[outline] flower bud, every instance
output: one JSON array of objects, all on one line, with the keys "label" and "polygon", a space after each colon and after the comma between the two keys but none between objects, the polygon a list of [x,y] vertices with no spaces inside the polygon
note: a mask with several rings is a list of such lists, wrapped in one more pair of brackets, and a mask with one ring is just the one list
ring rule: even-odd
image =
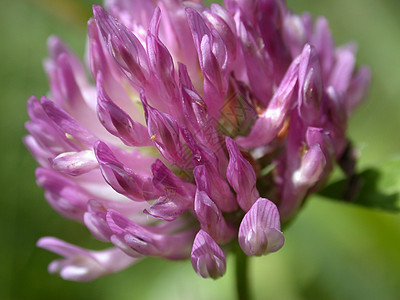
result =
[{"label": "flower bud", "polygon": [[92,150],[86,150],[78,152],[65,152],[60,154],[52,160],[52,165],[54,169],[66,174],[74,176],[84,174],[98,167],[98,163],[94,154]]},{"label": "flower bud", "polygon": [[216,279],[224,275],[226,270],[226,263],[225,256],[223,252],[216,242],[211,238],[211,236],[201,229],[196,236],[194,240],[193,246],[191,254],[191,259],[192,265],[194,269],[198,275],[204,278],[211,278]]},{"label": "flower bud", "polygon": [[320,179],[326,164],[326,160],[324,155],[319,144],[314,144],[316,145],[311,146],[309,150],[305,153],[301,161],[301,165],[293,174],[293,182],[296,187],[303,186],[311,186]]},{"label": "flower bud", "polygon": [[131,81],[135,87],[140,87],[147,82],[149,75],[149,68],[145,51],[138,38],[122,24],[110,15],[101,7],[94,4],[93,9],[94,16],[104,40],[108,44],[109,52],[119,65],[121,69]]},{"label": "flower bud", "polygon": [[283,234],[280,230],[280,218],[278,210],[274,203],[267,199],[259,198],[245,215],[239,227],[239,235],[238,237],[240,246],[246,255],[251,256],[258,256],[267,254],[278,250],[283,246],[284,240]]}]

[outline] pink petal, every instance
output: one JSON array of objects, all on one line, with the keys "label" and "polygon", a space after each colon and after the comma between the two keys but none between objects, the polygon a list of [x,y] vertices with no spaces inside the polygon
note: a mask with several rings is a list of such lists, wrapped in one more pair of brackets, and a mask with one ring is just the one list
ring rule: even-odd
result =
[{"label": "pink petal", "polygon": [[196,236],[194,240],[193,246],[191,254],[191,259],[192,265],[194,269],[198,275],[204,278],[211,278],[216,279],[224,275],[226,270],[226,262],[224,253],[214,240],[204,231],[200,230]]},{"label": "pink petal", "polygon": [[239,228],[239,235],[238,237],[240,246],[246,255],[251,256],[258,256],[267,254],[278,250],[283,246],[284,240],[283,234],[280,231],[280,218],[278,210],[274,203],[267,199],[259,198],[249,211],[247,212],[242,221]]}]

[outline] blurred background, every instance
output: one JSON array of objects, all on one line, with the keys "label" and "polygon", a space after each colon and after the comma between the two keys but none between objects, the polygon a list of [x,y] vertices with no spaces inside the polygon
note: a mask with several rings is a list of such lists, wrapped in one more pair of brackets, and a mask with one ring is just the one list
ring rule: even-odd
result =
[{"label": "blurred background", "polygon": [[[202,279],[195,274],[189,261],[171,262],[158,259],[147,259],[125,271],[88,283],[69,282],[47,272],[47,266],[57,255],[35,247],[36,241],[42,236],[55,236],[81,246],[100,249],[103,245],[92,238],[83,226],[62,218],[49,207],[43,196],[43,191],[36,186],[34,176],[35,162],[21,142],[25,133],[24,122],[28,120],[25,104],[30,95],[46,95],[48,90],[47,80],[41,64],[46,55],[46,40],[49,35],[56,34],[65,40],[79,56],[83,58],[86,35],[86,21],[91,15],[91,5],[101,1],[77,0],[2,0],[0,12],[0,125],[0,169],[1,206],[0,213],[0,299],[214,299],[234,299],[233,259],[229,255],[227,275],[216,281]],[[314,195],[285,234],[286,242],[282,250],[275,254],[250,260],[251,287],[257,299],[400,299],[400,215],[357,207],[350,204],[333,202]],[[350,123],[350,136],[361,153],[359,168],[378,165],[388,158],[400,153],[400,0],[371,0],[301,1],[289,0],[287,5],[298,13],[309,10],[314,16],[325,15],[329,20],[336,43],[342,44],[351,39],[359,44],[358,63],[371,65],[373,81],[368,100],[357,112]]]}]

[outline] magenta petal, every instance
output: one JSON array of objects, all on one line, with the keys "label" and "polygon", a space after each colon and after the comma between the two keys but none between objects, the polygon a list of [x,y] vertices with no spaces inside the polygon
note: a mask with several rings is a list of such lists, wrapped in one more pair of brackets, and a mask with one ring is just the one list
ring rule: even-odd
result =
[{"label": "magenta petal", "polygon": [[221,211],[213,201],[209,197],[206,192],[197,190],[195,199],[194,204],[194,209],[198,219],[201,225],[202,229],[209,233],[217,242],[224,243],[229,242],[233,238],[235,234],[234,229],[227,224],[223,216]]},{"label": "magenta petal", "polygon": [[52,161],[52,167],[56,170],[69,175],[75,176],[84,174],[98,167],[98,163],[94,154],[92,150],[86,150],[78,152],[66,152],[62,153],[56,157]]},{"label": "magenta petal", "polygon": [[116,68],[112,68],[112,64],[110,63],[112,59],[107,53],[100,36],[100,33],[94,19],[90,19],[88,23],[89,45],[89,49],[90,53],[89,58],[90,59],[89,63],[93,78],[97,78],[99,72],[101,72],[105,78],[106,85],[114,86],[116,84],[113,77],[113,71],[117,72]]},{"label": "magenta petal", "polygon": [[143,212],[154,217],[168,221],[172,221],[176,219],[180,215],[190,208],[192,205],[192,201],[177,194],[173,194],[169,195],[160,197],[156,203],[152,205],[149,209],[145,209]]},{"label": "magenta petal", "polygon": [[163,228],[151,227],[145,227],[135,223],[116,211],[109,209],[107,215],[107,222],[113,234],[110,241],[127,254],[136,257],[142,255],[163,257],[171,259],[178,259],[187,258],[189,249],[188,247],[193,238],[192,229],[172,234],[168,234]]},{"label": "magenta petal", "polygon": [[223,252],[216,242],[204,231],[200,230],[196,236],[194,240],[193,246],[191,254],[191,259],[192,265],[194,269],[198,275],[204,278],[211,278],[216,279],[224,275],[226,270],[226,263],[225,256]]},{"label": "magenta petal", "polygon": [[143,104],[149,135],[162,156],[170,162],[178,165],[179,166],[183,166],[187,163],[186,154],[186,150],[181,141],[179,126],[173,117],[167,114],[163,113],[152,107],[148,104],[143,91],[142,91],[140,96]]},{"label": "magenta petal", "polygon": [[51,58],[45,61],[45,68],[48,74],[50,83],[52,96],[57,103],[59,105],[70,112],[79,108],[85,107],[86,105],[83,95],[84,89],[81,88],[87,87],[84,68],[78,59],[66,45],[58,38],[53,36],[48,39],[48,47]]},{"label": "magenta petal", "polygon": [[253,148],[267,144],[275,137],[281,128],[289,110],[292,104],[292,95],[297,81],[299,64],[302,58],[301,56],[295,59],[287,71],[282,81],[274,95],[266,110],[261,117],[257,119],[250,133],[247,137],[240,137],[236,138],[236,142],[243,147],[248,148]]},{"label": "magenta petal", "polygon": [[177,85],[174,78],[175,73],[173,60],[169,52],[157,37],[149,33],[146,40],[147,44],[147,48],[150,65],[153,73],[167,93],[171,100],[178,100],[177,95]]},{"label": "magenta petal", "polygon": [[[25,123],[25,127],[26,129],[34,140],[37,147],[41,148],[46,150],[47,154],[47,159],[51,159],[55,156],[65,151],[78,151],[82,149],[80,147],[69,140],[57,130],[51,127],[53,124],[51,120],[49,123],[45,122],[40,122],[30,121]],[[47,160],[46,164],[50,163]]]},{"label": "magenta petal", "polygon": [[293,173],[293,181],[295,186],[310,186],[319,180],[323,173],[324,168],[326,164],[326,159],[322,150],[319,144],[316,144],[311,146],[309,150],[305,153],[301,161],[301,164],[298,170]]},{"label": "magenta petal", "polygon": [[68,53],[60,53],[54,62],[54,73],[50,74],[51,82],[51,87],[52,93],[58,104],[63,104],[63,108],[69,110],[73,110],[83,105],[84,101],[81,88],[78,80],[84,78],[84,73],[82,68],[77,74],[77,70],[73,68],[74,58]]},{"label": "magenta petal", "polygon": [[67,113],[56,105],[53,101],[49,100],[48,98],[42,97],[41,102],[44,110],[48,116],[56,125],[61,133],[65,135],[68,139],[74,142],[85,146],[91,148],[96,141],[96,137],[92,134],[84,127]]},{"label": "magenta petal", "polygon": [[204,165],[199,165],[194,168],[193,173],[196,183],[198,190],[206,192],[213,200],[222,211],[231,212],[237,209],[237,202],[226,181],[226,180],[221,177],[214,168],[216,166]]},{"label": "magenta petal", "polygon": [[[160,21],[161,15],[161,10],[157,7],[154,12],[149,31],[146,38],[146,47],[149,60],[149,64],[153,75],[157,78],[161,85],[165,90],[171,101],[178,101],[178,94],[177,85],[175,81],[175,75],[174,62],[171,55],[168,50],[158,37],[158,29]],[[176,111],[177,106],[175,104],[174,110],[172,112]],[[170,102],[171,105],[176,103]]]},{"label": "magenta petal", "polygon": [[117,159],[108,146],[104,143],[99,141],[95,146],[95,153],[100,166],[101,171],[105,179],[115,191],[124,195],[135,201],[142,201],[155,199],[159,197],[160,193],[154,186],[151,178],[138,175],[133,171],[125,166]]},{"label": "magenta petal", "polygon": [[[107,222],[109,227],[113,234],[111,241],[118,247],[122,250],[129,255],[136,257],[142,255],[155,255],[159,253],[159,250],[157,246],[157,236],[153,233],[147,230],[141,226],[131,221],[125,217],[121,214],[113,210],[109,210],[106,217]],[[116,243],[114,242],[119,241]]]},{"label": "magenta petal", "polygon": [[109,11],[111,15],[121,20],[125,24],[132,26],[136,22],[143,25],[146,29],[148,27],[156,5],[152,2],[147,0],[138,0],[134,1],[124,0],[105,0],[104,3],[105,8]]},{"label": "magenta petal", "polygon": [[203,69],[203,73],[210,82],[216,89],[216,91],[222,94],[224,90],[222,79],[222,73],[221,75],[222,70],[218,63],[218,62],[213,52],[214,46],[211,33],[209,36],[207,34],[202,37],[200,45],[200,51],[199,55],[200,63]]},{"label": "magenta petal", "polygon": [[267,52],[262,50],[265,46],[260,40],[261,38],[256,29],[250,24],[242,22],[239,25],[239,32],[243,54],[247,72],[253,92],[264,105],[268,105],[272,94],[273,76],[273,64]]},{"label": "magenta petal", "polygon": [[46,190],[46,198],[51,206],[58,212],[66,217],[81,221],[84,213],[86,210],[87,202],[93,197],[76,183],[68,178],[52,170],[39,168],[35,173],[37,180],[37,184]]},{"label": "magenta petal", "polygon": [[93,9],[95,19],[103,37],[109,48],[109,51],[121,68],[121,69],[138,89],[139,88],[147,83],[149,72],[148,62],[145,50],[138,39],[123,25],[110,15],[101,7],[94,4]]},{"label": "magenta petal", "polygon": [[125,86],[127,83],[127,78],[115,62],[115,60],[110,56],[94,19],[90,19],[88,23],[89,39],[89,64],[92,72],[92,76],[95,80],[100,72],[103,78],[103,89],[107,91],[109,96],[117,106],[122,108],[128,115],[139,117],[141,112],[136,106],[126,91]]},{"label": "magenta petal", "polygon": [[129,115],[113,102],[106,93],[104,89],[101,75],[99,74],[97,81],[98,95],[98,99],[97,112],[99,119],[103,125],[109,132],[122,140],[127,146],[149,146],[152,144],[146,127],[138,122],[132,120]]},{"label": "magenta petal", "polygon": [[67,138],[64,131],[59,128],[47,114],[44,110],[42,105],[35,96],[33,96],[28,99],[27,104],[27,108],[28,114],[32,121],[27,122],[25,126],[28,131],[35,139],[38,144],[42,147],[48,150],[51,154],[57,155],[63,152],[68,151],[79,151],[82,147],[78,145],[71,140]]},{"label": "magenta petal", "polygon": [[48,38],[47,42],[47,46],[50,56],[53,61],[57,61],[58,57],[63,54],[67,55],[69,59],[68,59],[75,74],[79,74],[83,76],[84,72],[83,66],[82,65],[78,58],[74,55],[68,46],[57,36],[52,35]]},{"label": "magenta petal", "polygon": [[323,17],[319,17],[316,21],[315,30],[314,34],[312,38],[311,43],[317,48],[319,58],[321,62],[321,66],[323,77],[326,81],[329,77],[334,63],[334,43],[329,27],[328,21]]},{"label": "magenta petal", "polygon": [[37,141],[33,136],[29,135],[23,138],[23,142],[24,144],[28,149],[31,153],[32,155],[41,167],[50,167],[51,165],[49,161],[50,160],[52,155],[48,149],[44,148],[40,145],[39,145]]},{"label": "magenta petal", "polygon": [[179,69],[179,73],[180,91],[183,109],[183,113],[185,114],[186,120],[192,127],[195,131],[199,131],[202,128],[206,126],[207,116],[207,106],[201,97],[197,92],[193,86],[187,70],[186,66],[178,62]]},{"label": "magenta petal", "polygon": [[242,221],[239,228],[239,233],[238,237],[240,246],[246,255],[251,256],[258,256],[267,254],[279,250],[283,245],[284,241],[284,237],[280,230],[280,218],[278,210],[274,203],[267,199],[259,198],[249,211],[247,212]]},{"label": "magenta petal", "polygon": [[[211,35],[211,31],[210,30],[207,26],[199,12],[192,8],[186,8],[186,13],[188,22],[190,26],[192,33],[194,42],[196,46],[197,51],[200,52],[202,38],[206,35]],[[201,60],[200,63],[202,63]]]},{"label": "magenta petal", "polygon": [[237,43],[235,25],[233,18],[223,7],[215,3],[211,3],[209,11],[204,11],[203,14],[206,19],[218,33],[226,46],[229,62],[232,63],[236,59],[237,51]]},{"label": "magenta petal", "polygon": [[185,182],[180,178],[176,175],[159,160],[157,159],[155,163],[151,167],[153,175],[153,182],[155,186],[161,185],[164,190],[168,193],[176,193],[184,197],[193,199],[195,194],[196,186],[191,183]]},{"label": "magenta petal", "polygon": [[[340,131],[344,132],[346,128],[347,124],[347,116],[345,104],[345,100],[342,93],[337,92],[332,86],[328,86],[325,91],[326,91],[326,96],[325,101],[329,110],[330,116],[330,120],[336,127],[335,131]],[[336,152],[340,154],[340,151]]]},{"label": "magenta petal", "polygon": [[293,14],[289,14],[285,16],[283,23],[283,37],[288,45],[292,56],[295,57],[300,54],[307,40],[307,35],[308,33],[305,25],[301,17]]},{"label": "magenta petal", "polygon": [[110,236],[111,238],[112,233],[106,221],[106,214],[107,212],[105,207],[98,201],[94,200],[90,200],[88,203],[88,211],[84,215],[84,222],[86,226],[93,235],[98,239],[106,242],[110,241]]},{"label": "magenta petal", "polygon": [[306,141],[307,145],[312,145],[319,144],[322,151],[324,155],[326,160],[327,166],[332,167],[333,162],[332,158],[334,154],[334,147],[333,143],[332,138],[329,131],[327,131],[322,128],[312,127],[308,127],[306,133]]},{"label": "magenta petal", "polygon": [[197,191],[194,204],[194,209],[196,213],[197,217],[201,224],[205,224],[205,227],[210,227],[217,224],[221,220],[222,216],[221,212],[213,201],[209,197],[206,192],[202,191]]},{"label": "magenta petal", "polygon": [[225,44],[224,43],[216,30],[210,30],[203,19],[199,12],[191,8],[187,8],[186,11],[187,18],[191,29],[199,60],[200,66],[204,75],[204,99],[209,110],[209,114],[215,117],[218,117],[220,108],[222,107],[223,101],[223,97],[220,97],[226,92],[227,86],[227,81],[225,77],[222,73],[226,65],[228,56]]},{"label": "magenta petal", "polygon": [[44,237],[37,242],[37,246],[46,249],[62,256],[64,256],[64,259],[54,260],[49,266],[49,273],[59,273],[63,279],[75,281],[90,281],[102,276],[122,270],[134,263],[137,259],[128,256],[119,250],[120,249],[112,248],[101,251],[90,251],[70,244],[55,238],[49,237]]},{"label": "magenta petal", "polygon": [[255,201],[259,198],[259,194],[256,185],[256,175],[254,169],[250,163],[245,159],[239,150],[235,142],[231,138],[226,137],[226,144],[229,154],[230,158],[229,163],[227,169],[227,179],[230,184],[233,188],[237,194],[237,200],[239,205],[243,210],[247,212],[251,208]]},{"label": "magenta petal", "polygon": [[[245,1],[247,10],[253,11],[253,18],[254,18],[261,35],[265,48],[272,60],[275,76],[278,81],[282,78],[286,70],[290,63],[291,57],[287,45],[284,44],[283,38],[280,33],[283,26],[283,19],[286,14],[288,14],[284,1],[269,0],[265,1],[260,1],[258,5],[253,5],[251,2]],[[250,22],[254,22],[251,18]]]},{"label": "magenta petal", "polygon": [[328,136],[329,134],[329,133],[324,131],[323,128],[313,127],[308,127],[306,133],[306,141],[308,145],[311,145],[318,144],[322,145],[324,141],[324,136]]},{"label": "magenta petal", "polygon": [[301,61],[299,67],[299,74],[298,83],[299,87],[298,96],[298,105],[299,115],[303,118],[305,122],[312,123],[320,119],[320,107],[322,99],[323,87],[322,77],[318,58],[316,50],[313,46],[306,44],[304,47],[302,54],[303,59]]},{"label": "magenta petal", "polygon": [[351,77],[352,77],[355,65],[355,45],[347,45],[340,48],[336,50],[336,61],[328,82],[338,93],[345,93],[350,83]]},{"label": "magenta petal", "polygon": [[227,77],[223,73],[223,71],[218,64],[217,60],[212,52],[214,46],[211,42],[209,35],[204,35],[201,41],[200,47],[202,56],[199,58],[202,63],[200,63],[203,67],[203,74],[205,75],[203,89],[203,98],[206,103],[208,108],[208,112],[211,117],[218,118],[223,105],[224,95],[227,90]]},{"label": "magenta petal", "polygon": [[349,115],[362,100],[367,92],[370,84],[371,78],[371,71],[369,67],[364,66],[359,69],[352,79],[349,85],[347,92],[346,101],[345,103],[348,115]]}]

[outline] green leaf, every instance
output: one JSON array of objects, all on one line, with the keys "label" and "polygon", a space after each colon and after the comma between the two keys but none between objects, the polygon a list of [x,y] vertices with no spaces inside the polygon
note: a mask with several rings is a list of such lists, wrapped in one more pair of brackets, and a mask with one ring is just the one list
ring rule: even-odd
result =
[{"label": "green leaf", "polygon": [[329,184],[320,191],[319,194],[332,200],[345,201],[364,206],[374,208],[395,212],[400,212],[400,157],[398,157],[387,161],[376,167],[367,169],[349,178],[339,180]]}]

